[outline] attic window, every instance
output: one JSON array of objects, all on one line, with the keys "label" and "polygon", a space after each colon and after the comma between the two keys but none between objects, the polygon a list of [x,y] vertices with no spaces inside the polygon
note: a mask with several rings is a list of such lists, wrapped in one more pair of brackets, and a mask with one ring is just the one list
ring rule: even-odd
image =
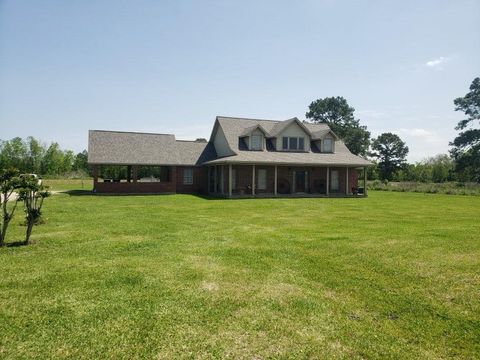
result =
[{"label": "attic window", "polygon": [[323,147],[322,151],[325,152],[333,152],[333,140],[330,138],[325,138],[323,141]]},{"label": "attic window", "polygon": [[253,150],[262,150],[262,136],[260,135],[252,135],[251,138],[250,145],[250,149]]},{"label": "attic window", "polygon": [[304,138],[302,137],[283,137],[282,140],[282,149],[285,150],[304,150]]}]

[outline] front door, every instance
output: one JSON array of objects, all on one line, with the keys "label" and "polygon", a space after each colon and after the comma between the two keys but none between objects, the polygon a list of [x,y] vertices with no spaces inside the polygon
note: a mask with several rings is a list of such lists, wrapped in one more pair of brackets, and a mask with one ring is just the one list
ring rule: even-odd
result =
[{"label": "front door", "polygon": [[339,174],[338,170],[332,170],[331,173],[331,190],[334,191],[338,191],[339,189]]},{"label": "front door", "polygon": [[306,175],[305,171],[296,171],[295,174],[295,188],[296,192],[305,192],[306,190]]}]

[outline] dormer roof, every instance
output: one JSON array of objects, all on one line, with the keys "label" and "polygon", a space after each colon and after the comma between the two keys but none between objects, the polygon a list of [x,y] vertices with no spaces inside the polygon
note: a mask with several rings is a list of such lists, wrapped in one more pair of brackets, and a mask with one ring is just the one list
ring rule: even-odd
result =
[{"label": "dormer roof", "polygon": [[270,132],[270,137],[275,137],[280,134],[288,127],[292,124],[295,123],[305,131],[307,135],[311,136],[311,133],[309,129],[296,117],[282,121],[279,121],[275,124]]},{"label": "dormer roof", "polygon": [[312,140],[318,140],[323,139],[326,135],[331,134],[335,139],[336,140],[340,140],[340,138],[329,128],[327,129],[323,129],[312,133]]},{"label": "dormer roof", "polygon": [[244,129],[240,135],[240,137],[243,137],[248,136],[253,132],[258,129],[259,130],[267,137],[270,137],[268,132],[259,124],[258,124],[251,126]]}]

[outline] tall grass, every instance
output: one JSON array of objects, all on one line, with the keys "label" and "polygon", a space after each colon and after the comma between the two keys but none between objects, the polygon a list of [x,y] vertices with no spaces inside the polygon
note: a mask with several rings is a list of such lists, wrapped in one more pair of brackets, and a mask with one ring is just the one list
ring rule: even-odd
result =
[{"label": "tall grass", "polygon": [[480,183],[474,183],[451,182],[437,183],[407,182],[383,182],[379,180],[375,180],[373,181],[369,181],[367,184],[369,190],[391,191],[402,192],[434,193],[458,195],[473,195],[480,196]]}]

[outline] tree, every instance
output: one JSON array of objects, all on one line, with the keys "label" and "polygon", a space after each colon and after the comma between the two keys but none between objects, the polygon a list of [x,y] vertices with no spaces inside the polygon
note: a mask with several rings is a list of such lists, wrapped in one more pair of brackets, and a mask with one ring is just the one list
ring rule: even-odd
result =
[{"label": "tree", "polygon": [[476,129],[473,125],[480,123],[480,77],[475,78],[470,86],[470,91],[464,97],[460,97],[454,100],[455,110],[464,112],[467,118],[459,122],[455,129],[462,130],[450,145],[453,146],[451,153],[455,160],[455,170],[465,179],[480,182],[480,128]]},{"label": "tree", "polygon": [[44,198],[48,197],[50,194],[46,188],[39,183],[38,179],[30,175],[22,175],[21,180],[19,194],[19,200],[23,201],[27,227],[26,231],[25,242],[26,246],[28,244],[33,228],[34,224],[38,221],[41,216],[41,211],[43,204]]},{"label": "tree", "polygon": [[73,165],[73,170],[79,171],[77,170],[88,172],[88,155],[87,150],[85,150],[80,153],[76,154]]},{"label": "tree", "polygon": [[33,136],[29,136],[26,141],[28,150],[27,167],[26,171],[38,174],[41,172],[41,167],[42,161],[45,151],[44,146],[37,140]]},{"label": "tree", "polygon": [[434,157],[429,158],[423,162],[425,165],[431,167],[431,172],[432,172],[430,181],[438,183],[443,182],[454,180],[453,172],[454,168],[454,164],[452,159],[449,155],[445,154],[441,154]]},{"label": "tree", "polygon": [[27,165],[26,163],[27,159],[27,155],[28,151],[25,143],[20,137],[16,137],[8,141],[3,142],[1,148],[0,160],[1,168],[15,168],[22,172],[26,171]]},{"label": "tree", "polygon": [[365,155],[368,149],[370,142],[370,133],[365,126],[361,126],[359,120],[354,118],[354,108],[349,106],[345,98],[337,96],[338,97],[329,97],[313,101],[309,106],[309,110],[306,114],[306,117],[316,123],[326,123],[345,143],[348,148],[353,154],[360,155]]},{"label": "tree", "polygon": [[406,156],[408,153],[408,148],[398,135],[391,133],[384,133],[372,141],[372,152],[369,154],[379,160],[378,165],[381,179],[391,180],[395,172],[404,166],[406,162]]},{"label": "tree", "polygon": [[42,174],[60,174],[63,168],[64,164],[64,155],[60,148],[58,143],[52,143],[47,149],[43,158],[42,165]]},{"label": "tree", "polygon": [[8,169],[4,169],[0,171],[0,202],[2,215],[1,219],[0,238],[0,246],[3,246],[5,243],[6,233],[9,223],[13,216],[15,212],[17,205],[17,201],[15,201],[13,207],[9,212],[7,204],[10,198],[13,193],[19,186],[18,170],[12,168]]},{"label": "tree", "polygon": [[63,152],[63,158],[61,166],[60,173],[66,173],[71,171],[74,163],[75,157],[74,151],[68,150]]}]

